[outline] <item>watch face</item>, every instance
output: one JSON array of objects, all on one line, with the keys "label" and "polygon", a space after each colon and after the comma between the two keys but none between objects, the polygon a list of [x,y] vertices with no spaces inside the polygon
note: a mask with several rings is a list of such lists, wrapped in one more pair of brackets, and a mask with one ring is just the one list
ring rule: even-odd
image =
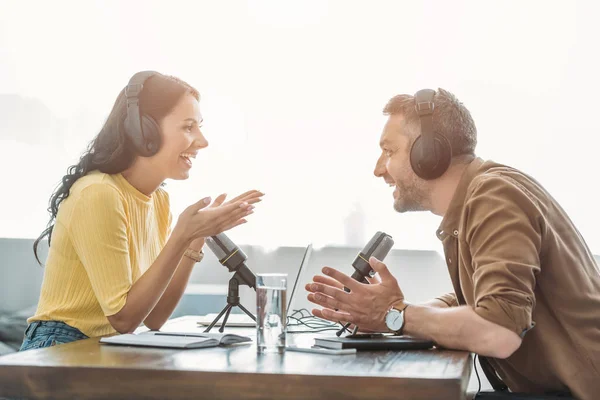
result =
[{"label": "watch face", "polygon": [[386,321],[385,321],[387,326],[390,330],[395,332],[400,330],[402,328],[403,324],[403,315],[400,311],[393,309],[387,313],[386,317]]}]

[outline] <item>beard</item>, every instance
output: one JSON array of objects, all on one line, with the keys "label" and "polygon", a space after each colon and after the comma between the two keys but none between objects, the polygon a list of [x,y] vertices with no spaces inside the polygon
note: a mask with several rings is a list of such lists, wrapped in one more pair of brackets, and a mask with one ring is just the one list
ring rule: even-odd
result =
[{"label": "beard", "polygon": [[401,213],[413,211],[427,211],[427,198],[425,189],[414,180],[408,183],[396,182],[398,195],[395,199],[394,206],[395,211]]}]

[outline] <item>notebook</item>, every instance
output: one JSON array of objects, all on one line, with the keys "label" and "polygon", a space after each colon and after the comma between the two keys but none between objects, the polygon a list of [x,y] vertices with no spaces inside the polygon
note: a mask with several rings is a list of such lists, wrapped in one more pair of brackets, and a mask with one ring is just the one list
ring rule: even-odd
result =
[{"label": "notebook", "polygon": [[[309,244],[305,250],[303,256],[300,266],[296,275],[290,296],[288,296],[287,300],[286,311],[287,309],[286,315],[290,315],[292,300],[294,296],[302,270],[307,264],[312,252],[312,244]],[[227,321],[227,326],[232,327],[254,327],[257,325],[255,321],[245,314],[230,314]],[[202,326],[209,326],[215,319],[218,315],[216,312],[199,317],[198,324]],[[222,317],[215,325],[217,327],[221,326],[223,319]]]},{"label": "notebook", "polygon": [[358,350],[415,350],[432,348],[434,345],[433,341],[403,336],[395,336],[389,335],[376,334],[372,335],[357,335],[353,337],[321,337],[315,338],[315,345],[321,347],[333,349],[343,349],[354,348]]},{"label": "notebook", "polygon": [[104,337],[100,339],[100,343],[117,345],[136,346],[166,348],[189,349],[212,347],[248,342],[252,341],[250,337],[232,334],[192,332],[168,332],[150,331],[137,334],[124,334],[108,337]]}]

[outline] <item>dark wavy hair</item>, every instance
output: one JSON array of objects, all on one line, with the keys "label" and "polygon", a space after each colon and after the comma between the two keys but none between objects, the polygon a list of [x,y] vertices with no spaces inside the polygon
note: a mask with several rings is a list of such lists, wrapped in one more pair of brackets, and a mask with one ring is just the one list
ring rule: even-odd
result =
[{"label": "dark wavy hair", "polygon": [[[133,144],[125,132],[124,123],[127,114],[125,88],[119,94],[109,115],[98,135],[90,142],[86,150],[81,156],[78,163],[69,167],[66,174],[50,197],[48,211],[50,215],[50,219],[46,228],[34,242],[33,249],[37,261],[41,264],[38,254],[38,245],[46,236],[50,247],[53,228],[60,204],[69,196],[70,190],[74,183],[80,178],[95,170],[110,174],[120,173],[132,165],[138,155]],[[159,124],[165,116],[169,114],[178,102],[185,94],[190,93],[199,101],[199,95],[198,91],[185,82],[175,77],[157,74],[144,81],[144,88],[139,97],[140,114],[150,115]]]}]

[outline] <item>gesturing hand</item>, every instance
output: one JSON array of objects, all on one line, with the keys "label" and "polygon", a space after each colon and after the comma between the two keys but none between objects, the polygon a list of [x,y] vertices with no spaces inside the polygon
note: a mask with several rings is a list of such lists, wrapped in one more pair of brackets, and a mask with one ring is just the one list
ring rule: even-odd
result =
[{"label": "gesturing hand", "polygon": [[[326,267],[321,271],[327,276],[316,275],[313,279],[313,283],[306,284],[306,290],[309,291],[308,300],[325,308],[312,310],[313,314],[318,317],[336,322],[342,321],[349,322],[363,330],[378,332],[387,332],[388,330],[385,324],[385,315],[392,306],[402,308],[404,304],[404,296],[396,280],[391,274],[385,264],[371,256],[369,263],[375,272],[379,274],[379,279],[371,279],[371,284],[363,284],[332,268]],[[350,293],[344,291],[344,286],[350,289]]]},{"label": "gesturing hand", "polygon": [[[265,196],[262,192],[255,190],[250,190],[240,195],[229,201],[223,204],[226,205],[234,203],[240,201],[246,202],[249,204],[254,204],[262,201],[262,196]],[[211,206],[212,207],[218,206],[222,204],[225,200],[227,195],[226,194],[222,194],[217,197]]]},{"label": "gesturing hand", "polygon": [[224,204],[225,194],[218,196],[210,207],[207,207],[210,202],[210,198],[203,199],[187,208],[182,212],[174,229],[174,233],[181,235],[184,239],[191,242],[196,239],[203,238],[216,235],[246,222],[245,217],[253,213],[254,204],[260,201],[263,194],[257,191],[249,191]]},{"label": "gesturing hand", "polygon": [[[245,202],[251,205],[262,201],[262,197],[264,194],[259,191],[255,190],[251,190],[244,193],[229,201],[224,203],[227,195],[226,194],[222,194],[217,197],[209,207],[210,208],[215,208],[219,207],[223,205],[229,205],[238,202]],[[198,237],[191,242],[190,247],[195,250],[200,251],[203,247],[205,243],[205,237]],[[245,223],[245,219],[244,219],[239,223]]]}]

